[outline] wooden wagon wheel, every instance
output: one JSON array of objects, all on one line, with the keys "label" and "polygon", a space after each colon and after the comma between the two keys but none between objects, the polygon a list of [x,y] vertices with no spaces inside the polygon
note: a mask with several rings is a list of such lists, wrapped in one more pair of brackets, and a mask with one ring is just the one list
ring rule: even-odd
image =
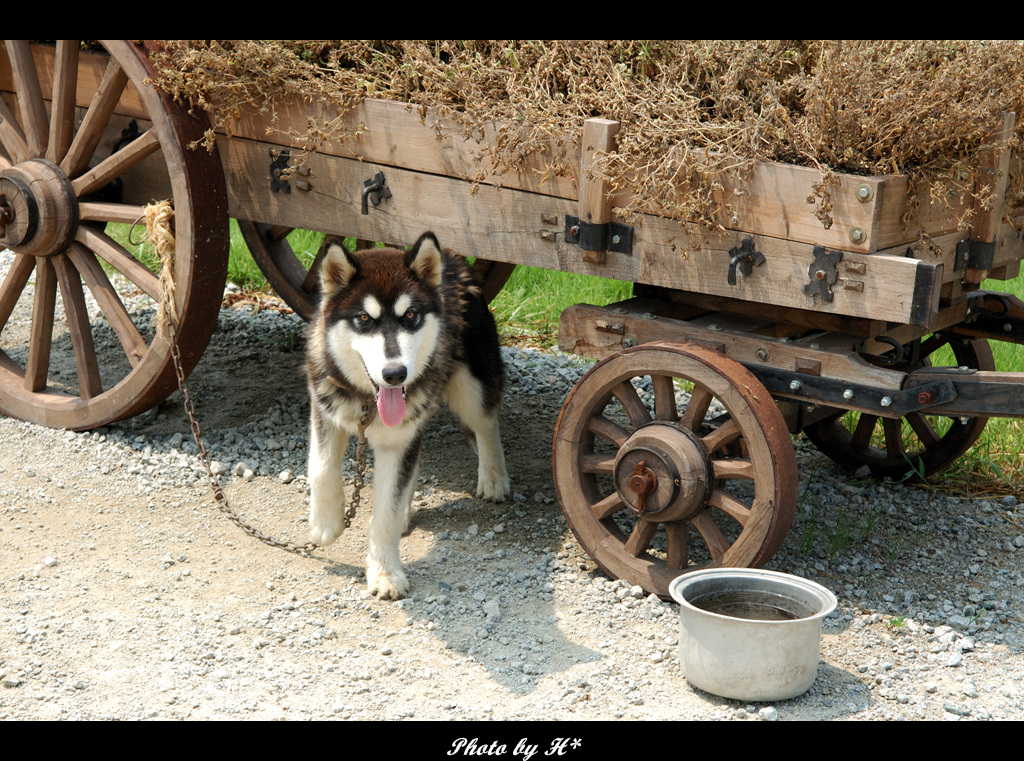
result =
[{"label": "wooden wagon wheel", "polygon": [[[899,419],[889,419],[855,411],[837,410],[834,414],[805,428],[804,432],[817,448],[840,465],[853,470],[867,465],[874,477],[897,480],[931,475],[945,469],[970,448],[980,436],[987,422],[988,417],[949,417],[916,412]],[[995,370],[995,363],[988,342],[984,339],[969,339],[936,333],[921,342],[919,355],[894,368],[909,372],[919,367],[932,365],[937,352],[948,346],[957,365],[980,370]]]},{"label": "wooden wagon wheel", "polygon": [[[146,48],[118,40],[101,42],[108,55],[80,50],[79,41],[60,41],[53,47],[8,40],[0,56],[0,75],[9,94],[0,105],[0,245],[17,253],[0,289],[0,408],[5,414],[49,426],[84,430],[141,412],[161,402],[177,385],[168,339],[149,324],[155,303],[163,298],[158,262],[146,265],[107,235],[107,222],[133,223],[141,219],[145,202],[171,199],[175,213],[176,253],[173,274],[182,360],[186,373],[196,365],[215,327],[227,271],[227,217],[224,179],[218,154],[186,147],[202,136],[208,124],[145,83],[152,74]],[[142,306],[121,296],[114,284],[122,275],[141,298]],[[31,330],[23,336],[11,318],[19,309],[31,314]]]},{"label": "wooden wagon wheel", "polygon": [[[240,230],[253,258],[275,291],[295,312],[308,321],[313,317],[319,300],[319,256],[307,267],[296,253],[287,238],[294,228],[242,220],[238,220]],[[483,286],[485,300],[489,303],[497,294],[511,275],[515,265],[477,259],[474,268]]]},{"label": "wooden wagon wheel", "polygon": [[[565,401],[554,434],[553,467],[556,490],[571,530],[602,570],[667,599],[669,583],[683,572],[716,566],[759,567],[769,560],[783,540],[794,518],[798,477],[794,448],[782,415],[761,383],[741,365],[712,350],[692,344],[665,341],[627,349],[597,364],[578,382]],[[693,387],[684,394],[680,380]]]}]

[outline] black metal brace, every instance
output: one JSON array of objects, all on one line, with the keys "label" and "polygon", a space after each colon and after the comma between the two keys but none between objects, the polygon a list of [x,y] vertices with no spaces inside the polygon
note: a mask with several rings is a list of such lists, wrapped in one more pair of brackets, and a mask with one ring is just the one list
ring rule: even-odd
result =
[{"label": "black metal brace", "polygon": [[831,302],[833,298],[832,286],[838,280],[838,265],[843,256],[843,251],[829,251],[820,246],[816,246],[813,250],[814,259],[808,269],[809,283],[805,285],[805,295],[812,296],[817,293],[824,302]]},{"label": "black metal brace", "polygon": [[956,389],[951,379],[943,379],[921,384],[905,389],[886,389],[829,378],[788,371],[749,363],[743,363],[758,379],[770,393],[812,403],[847,409],[857,409],[871,412],[884,417],[902,417],[910,413],[952,401],[956,398]]},{"label": "black metal brace", "polygon": [[387,187],[385,178],[382,172],[378,172],[373,178],[364,181],[364,188],[361,195],[361,215],[369,215],[369,210],[368,203],[372,202],[375,207],[384,199],[392,197],[391,190]]},{"label": "black metal brace", "polygon": [[602,224],[596,224],[588,222],[581,222],[578,217],[566,215],[565,222],[565,236],[566,242],[578,245],[584,251],[611,251],[628,255],[632,253],[633,229],[626,225],[611,222]]},{"label": "black metal brace", "polygon": [[956,257],[953,270],[957,271],[966,268],[986,270],[992,269],[996,245],[995,241],[986,243],[967,239],[957,243]]},{"label": "black metal brace", "polygon": [[727,280],[729,285],[737,285],[736,273],[745,276],[749,274],[754,267],[765,262],[765,258],[763,254],[755,249],[752,237],[747,236],[739,246],[732,248],[729,252],[731,258],[728,271]]}]

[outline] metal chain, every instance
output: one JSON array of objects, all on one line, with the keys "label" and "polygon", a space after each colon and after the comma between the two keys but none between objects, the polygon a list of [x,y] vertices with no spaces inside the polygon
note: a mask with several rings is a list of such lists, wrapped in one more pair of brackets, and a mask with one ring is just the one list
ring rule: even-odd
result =
[{"label": "metal chain", "polygon": [[177,344],[175,327],[169,323],[171,351],[179,387],[183,397],[183,405],[190,422],[191,431],[213,492],[217,507],[237,526],[251,536],[271,546],[308,556],[310,552],[319,546],[314,543],[298,544],[285,540],[280,540],[266,534],[242,520],[230,506],[217,477],[213,474],[210,459],[206,449],[199,424],[194,413],[194,405],[190,397],[181,361],[179,348]]}]

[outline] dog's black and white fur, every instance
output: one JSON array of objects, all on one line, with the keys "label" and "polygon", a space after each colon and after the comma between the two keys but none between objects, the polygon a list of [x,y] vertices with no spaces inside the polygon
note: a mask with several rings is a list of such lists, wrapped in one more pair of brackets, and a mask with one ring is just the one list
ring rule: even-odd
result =
[{"label": "dog's black and white fur", "polygon": [[311,439],[308,473],[311,490],[309,523],[312,541],[323,546],[332,542],[344,531],[345,491],[342,476],[342,461],[349,437],[357,435],[365,406],[372,411],[365,435],[374,457],[374,503],[368,538],[367,579],[370,591],[386,599],[406,595],[410,586],[398,556],[399,538],[408,526],[424,428],[443,402],[449,405],[476,446],[479,462],[476,496],[503,502],[510,491],[499,430],[498,415],[503,369],[494,320],[464,259],[441,249],[434,234],[425,232],[409,251],[379,247],[349,254],[338,239],[327,238],[321,272],[322,300],[310,328],[306,365],[311,404]]}]

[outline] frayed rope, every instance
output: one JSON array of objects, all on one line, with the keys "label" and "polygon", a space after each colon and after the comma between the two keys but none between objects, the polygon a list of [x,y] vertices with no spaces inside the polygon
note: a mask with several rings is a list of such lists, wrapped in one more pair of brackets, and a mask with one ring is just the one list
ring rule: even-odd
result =
[{"label": "frayed rope", "polygon": [[148,204],[145,208],[145,219],[149,239],[160,259],[162,265],[159,279],[162,293],[157,313],[157,335],[165,335],[168,328],[177,328],[179,324],[179,316],[177,312],[175,300],[175,287],[173,278],[175,245],[173,226],[173,208],[169,200]]}]

